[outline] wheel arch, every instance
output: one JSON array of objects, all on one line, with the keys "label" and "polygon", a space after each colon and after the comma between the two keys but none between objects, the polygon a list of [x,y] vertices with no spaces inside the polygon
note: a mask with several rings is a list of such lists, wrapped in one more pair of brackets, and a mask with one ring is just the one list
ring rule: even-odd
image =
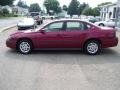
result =
[{"label": "wheel arch", "polygon": [[105,24],[103,23],[99,23],[99,27],[101,25],[105,26]]},{"label": "wheel arch", "polygon": [[18,42],[20,42],[22,40],[28,40],[32,43],[33,49],[34,47],[33,41],[29,38],[24,37],[24,38],[17,39],[19,40],[16,42],[16,48],[17,50]]},{"label": "wheel arch", "polygon": [[83,47],[84,48],[87,42],[92,41],[97,41],[102,47],[102,41],[99,39],[93,38],[89,38],[91,39],[88,39],[84,42]]}]

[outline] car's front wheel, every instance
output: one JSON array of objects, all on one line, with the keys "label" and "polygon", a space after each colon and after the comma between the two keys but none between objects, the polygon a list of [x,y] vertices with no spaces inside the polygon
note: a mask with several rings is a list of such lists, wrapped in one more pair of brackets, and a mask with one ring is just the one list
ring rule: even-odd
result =
[{"label": "car's front wheel", "polygon": [[87,42],[86,43],[84,47],[84,50],[87,54],[92,55],[96,55],[100,50],[101,46],[99,42],[94,40],[91,40]]},{"label": "car's front wheel", "polygon": [[33,46],[31,41],[27,40],[20,40],[17,44],[17,49],[20,53],[24,54],[28,54],[29,53],[33,50]]}]

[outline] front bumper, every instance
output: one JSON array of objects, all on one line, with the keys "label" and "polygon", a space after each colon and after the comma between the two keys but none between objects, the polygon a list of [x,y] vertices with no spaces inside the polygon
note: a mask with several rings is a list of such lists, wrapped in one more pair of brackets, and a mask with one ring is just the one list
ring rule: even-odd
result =
[{"label": "front bumper", "polygon": [[10,48],[16,49],[16,45],[17,41],[15,40],[11,40],[9,37],[6,41],[6,46]]},{"label": "front bumper", "polygon": [[34,25],[22,26],[18,26],[20,25],[16,26],[19,28],[17,29],[33,29],[34,27]]}]

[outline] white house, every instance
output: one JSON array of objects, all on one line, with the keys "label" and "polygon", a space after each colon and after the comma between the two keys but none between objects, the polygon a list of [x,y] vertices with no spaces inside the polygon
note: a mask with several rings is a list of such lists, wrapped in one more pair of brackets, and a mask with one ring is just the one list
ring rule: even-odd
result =
[{"label": "white house", "polygon": [[9,12],[10,13],[12,13],[12,7],[7,5],[2,7],[2,8],[6,8]]},{"label": "white house", "polygon": [[101,7],[101,15],[100,16],[102,20],[106,20],[113,19],[113,18],[118,19],[120,16],[120,0],[119,0],[115,3],[102,6]]},{"label": "white house", "polygon": [[14,14],[23,16],[28,14],[28,9],[23,8],[18,6],[14,6],[12,9],[12,11]]},{"label": "white house", "polygon": [[101,7],[101,16],[100,14],[101,20],[107,21],[105,20],[114,19],[112,18],[116,19],[116,25],[119,29],[120,27],[120,0],[117,0],[117,2],[112,4],[105,5]]},{"label": "white house", "polygon": [[118,14],[117,16],[118,12],[117,14],[117,10],[118,6],[117,8],[117,3],[113,3],[115,4],[110,4],[102,6],[101,9],[100,16],[103,21],[105,20],[114,19],[112,18],[117,18]]}]

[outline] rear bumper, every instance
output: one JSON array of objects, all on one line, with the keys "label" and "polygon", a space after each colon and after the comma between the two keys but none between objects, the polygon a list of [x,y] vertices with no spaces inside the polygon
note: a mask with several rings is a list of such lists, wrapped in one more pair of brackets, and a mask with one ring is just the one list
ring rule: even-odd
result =
[{"label": "rear bumper", "polygon": [[102,43],[102,48],[114,47],[118,45],[118,37],[113,38],[105,39],[103,45]]}]

